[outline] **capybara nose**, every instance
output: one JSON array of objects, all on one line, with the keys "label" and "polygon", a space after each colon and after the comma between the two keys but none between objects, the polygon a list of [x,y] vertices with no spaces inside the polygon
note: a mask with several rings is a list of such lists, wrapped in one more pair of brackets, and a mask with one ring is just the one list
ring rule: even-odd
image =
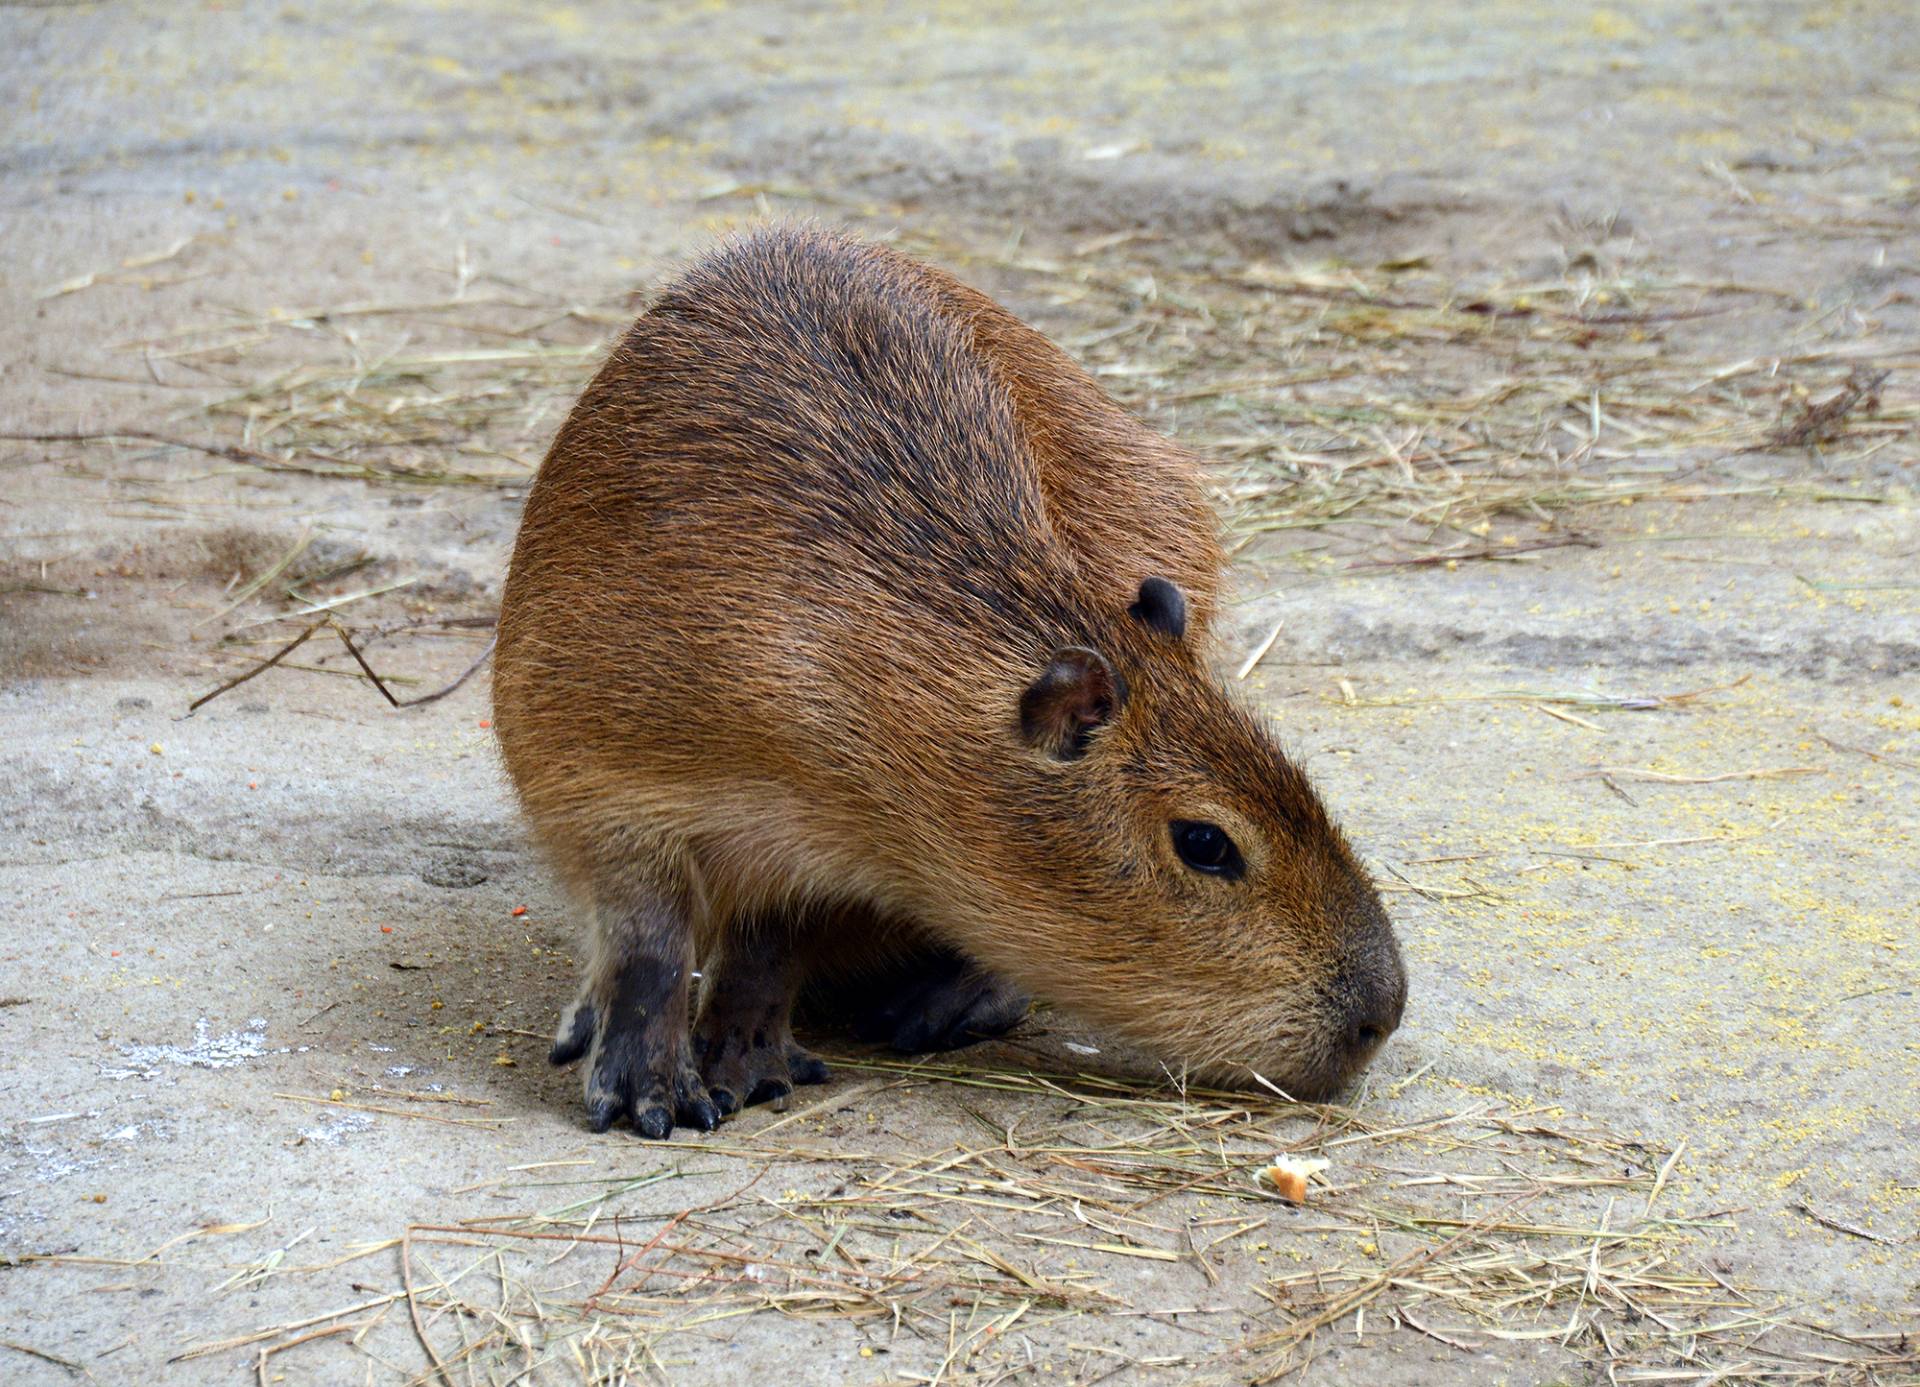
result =
[{"label": "capybara nose", "polygon": [[1400,1024],[1407,997],[1407,980],[1398,949],[1389,933],[1353,959],[1341,970],[1338,991],[1343,1010],[1345,1047],[1354,1065],[1363,1064]]},{"label": "capybara nose", "polygon": [[1404,977],[1397,974],[1393,981],[1385,983],[1377,982],[1364,990],[1362,1003],[1354,1007],[1351,1014],[1349,1045],[1354,1051],[1371,1054],[1399,1025],[1404,1009],[1406,994]]}]

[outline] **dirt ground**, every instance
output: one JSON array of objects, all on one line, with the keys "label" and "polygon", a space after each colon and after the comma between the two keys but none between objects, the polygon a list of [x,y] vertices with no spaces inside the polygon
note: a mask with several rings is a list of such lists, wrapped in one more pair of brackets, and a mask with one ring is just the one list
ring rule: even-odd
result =
[{"label": "dirt ground", "polygon": [[[5,5],[0,168],[0,1295],[0,1375],[6,1382],[569,1383],[586,1381],[1567,1383],[1920,1382],[1920,389],[1920,30],[1902,3],[1116,4],[1098,7],[742,5]],[[1327,1108],[1190,1090],[1045,1008],[1008,1042],[918,1064],[825,1036],[833,1084],[664,1147],[584,1132],[575,1077],[545,1068],[545,1037],[571,989],[572,922],[517,825],[489,736],[484,677],[426,708],[391,710],[325,626],[277,666],[189,711],[331,611],[403,697],[445,685],[481,651],[527,476],[605,343],[664,274],[728,227],[783,214],[845,224],[945,262],[1061,339],[1127,403],[1210,459],[1237,564],[1220,668],[1271,715],[1379,873],[1413,977],[1409,1018],[1361,1087]],[[1330,1162],[1304,1206],[1283,1204],[1253,1178],[1282,1149]]]}]

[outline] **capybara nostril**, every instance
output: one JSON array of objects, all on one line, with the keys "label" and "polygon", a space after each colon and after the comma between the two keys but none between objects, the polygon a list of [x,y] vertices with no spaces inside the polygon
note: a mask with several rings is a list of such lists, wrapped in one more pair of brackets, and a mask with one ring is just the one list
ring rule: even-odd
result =
[{"label": "capybara nostril", "polygon": [[1390,1009],[1383,1008],[1371,1013],[1356,1024],[1353,1031],[1356,1048],[1370,1049],[1386,1039],[1397,1027],[1398,1017]]}]

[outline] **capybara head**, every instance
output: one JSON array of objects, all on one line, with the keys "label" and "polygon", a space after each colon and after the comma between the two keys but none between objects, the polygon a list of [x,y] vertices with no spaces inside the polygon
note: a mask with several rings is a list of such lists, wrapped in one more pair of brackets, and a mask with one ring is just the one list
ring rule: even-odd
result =
[{"label": "capybara head", "polygon": [[1265,727],[1221,688],[1194,648],[1180,591],[1164,579],[1148,578],[1125,610],[1093,624],[1102,631],[1095,644],[1062,646],[1043,658],[1018,700],[1019,764],[1009,768],[1005,848],[1026,920],[1015,947],[1037,989],[1203,1078],[1270,1084],[1301,1100],[1326,1097],[1360,1070],[1400,1021],[1407,987],[1399,949],[1374,887],[1300,768],[1287,758]]}]

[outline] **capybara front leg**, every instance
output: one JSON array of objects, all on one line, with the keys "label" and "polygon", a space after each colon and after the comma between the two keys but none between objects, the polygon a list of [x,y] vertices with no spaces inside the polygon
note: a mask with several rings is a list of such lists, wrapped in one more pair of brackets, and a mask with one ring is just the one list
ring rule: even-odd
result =
[{"label": "capybara front leg", "polygon": [[826,1065],[794,1042],[791,1031],[791,1012],[800,974],[791,932],[782,922],[762,928],[736,922],[707,966],[705,994],[693,1041],[695,1058],[714,1104],[724,1113],[787,1096],[795,1085],[822,1083],[829,1077]]},{"label": "capybara front leg", "polygon": [[657,1139],[667,1137],[675,1123],[710,1131],[720,1117],[692,1063],[688,1024],[691,941],[684,908],[667,894],[650,887],[605,892],[596,902],[592,954],[577,998],[561,1017],[549,1058],[557,1066],[584,1058],[583,1083],[589,1126],[597,1133],[624,1119],[641,1135]]}]

